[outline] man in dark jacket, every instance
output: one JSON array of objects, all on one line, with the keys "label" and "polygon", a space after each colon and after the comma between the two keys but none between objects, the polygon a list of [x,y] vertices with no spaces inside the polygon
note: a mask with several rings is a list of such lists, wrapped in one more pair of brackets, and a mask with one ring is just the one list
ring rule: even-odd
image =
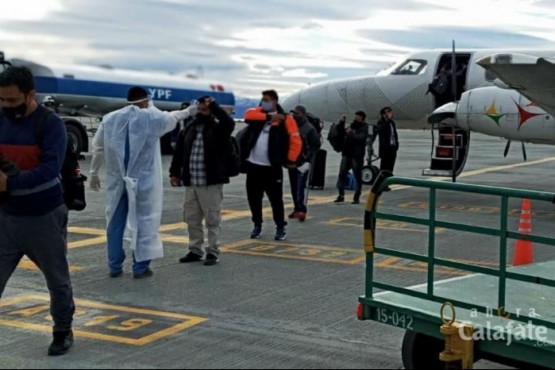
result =
[{"label": "man in dark jacket", "polygon": [[203,247],[204,241],[203,218],[208,230],[208,244],[205,265],[212,266],[217,263],[220,252],[219,248],[222,218],[221,213],[223,205],[223,185],[230,182],[226,169],[227,158],[230,154],[230,139],[235,127],[235,122],[219,105],[212,97],[202,97],[199,101],[197,117],[180,133],[170,169],[171,185],[177,187],[183,184],[186,188],[184,211],[184,219],[188,226],[190,241],[189,248],[190,252],[184,257],[180,259],[181,264],[201,261],[204,255]]},{"label": "man in dark jacket", "polygon": [[352,204],[359,204],[362,191],[362,172],[364,165],[364,159],[366,152],[366,145],[369,134],[369,125],[365,122],[366,114],[360,111],[355,114],[355,118],[352,124],[346,128],[346,123],[343,119],[339,124],[339,130],[344,132],[345,140],[342,153],[342,159],[337,187],[339,191],[339,195],[335,202],[340,203],[345,202],[345,184],[347,183],[349,172],[352,168],[357,184],[354,197]]},{"label": "man in dark jacket", "polygon": [[300,157],[297,163],[298,168],[294,169],[289,169],[289,176],[291,187],[291,191],[294,204],[294,209],[293,213],[289,215],[289,219],[297,219],[302,222],[306,221],[307,213],[307,191],[309,176],[317,153],[321,146],[320,135],[312,123],[308,120],[306,107],[302,106],[298,106],[291,113],[297,123],[301,137],[303,141],[303,149]]},{"label": "man in dark jacket", "polygon": [[[0,206],[0,297],[2,295],[9,279],[24,256],[28,256],[39,267],[46,279],[51,298],[51,315],[54,321],[53,334],[54,339],[48,351],[51,356],[65,355],[70,349],[74,342],[72,326],[75,309],[67,255],[67,238],[68,210],[64,202],[63,189],[60,179],[60,174],[66,153],[67,135],[64,123],[57,114],[44,112],[47,109],[37,104],[33,73],[25,67],[11,67],[0,73],[0,157],[4,158],[0,175],[0,193],[7,193],[7,199]],[[36,135],[36,127],[39,123],[48,127],[42,140],[38,141]]]},{"label": "man in dark jacket", "polygon": [[393,111],[391,107],[387,107],[382,109],[380,113],[382,118],[377,124],[376,130],[379,136],[379,152],[381,159],[381,171],[385,171],[387,176],[392,176],[394,171],[397,157],[397,153],[399,149],[399,138],[395,122],[393,120]]},{"label": "man in dark jacket", "polygon": [[275,237],[275,241],[284,241],[287,236],[285,228],[286,224],[283,196],[283,166],[295,170],[302,148],[302,143],[297,124],[291,114],[286,114],[282,107],[278,103],[278,94],[273,90],[269,90],[262,93],[262,102],[259,107],[250,109],[245,112],[245,122],[248,126],[241,134],[239,139],[241,150],[242,161],[247,177],[247,194],[252,215],[252,220],[255,225],[250,237],[256,239],[260,238],[262,232],[263,214],[263,204],[264,192],[269,197],[272,208],[274,220],[277,228]]}]

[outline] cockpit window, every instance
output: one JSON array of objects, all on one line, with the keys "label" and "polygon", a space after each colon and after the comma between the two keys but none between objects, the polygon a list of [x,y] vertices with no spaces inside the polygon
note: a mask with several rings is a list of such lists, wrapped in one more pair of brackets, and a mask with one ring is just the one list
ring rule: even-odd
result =
[{"label": "cockpit window", "polygon": [[427,60],[411,59],[403,63],[395,70],[390,74],[395,75],[415,75],[424,74],[427,69]]}]

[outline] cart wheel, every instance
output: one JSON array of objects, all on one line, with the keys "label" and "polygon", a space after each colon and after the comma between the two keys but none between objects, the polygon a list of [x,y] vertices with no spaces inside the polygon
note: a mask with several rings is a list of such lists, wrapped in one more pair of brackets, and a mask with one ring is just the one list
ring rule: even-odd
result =
[{"label": "cart wheel", "polygon": [[445,364],[439,360],[440,353],[445,349],[444,341],[422,334],[411,331],[406,331],[402,348],[402,358],[405,369],[440,369],[445,368]]},{"label": "cart wheel", "polygon": [[375,166],[364,166],[362,172],[362,176],[363,184],[368,185],[373,185],[379,174],[379,169]]}]

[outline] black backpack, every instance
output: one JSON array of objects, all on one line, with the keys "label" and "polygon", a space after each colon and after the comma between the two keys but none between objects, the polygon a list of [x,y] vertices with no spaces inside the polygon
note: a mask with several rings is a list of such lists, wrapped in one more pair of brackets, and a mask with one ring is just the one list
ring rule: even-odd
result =
[{"label": "black backpack", "polygon": [[344,148],[345,138],[344,132],[340,129],[339,124],[335,123],[333,123],[329,130],[328,139],[335,152],[340,153],[342,152]]},{"label": "black backpack", "polygon": [[307,119],[317,131],[318,135],[322,135],[321,134],[323,128],[322,127],[320,118],[319,118],[315,116],[310,113],[309,112],[306,116]]},{"label": "black backpack", "polygon": [[441,74],[436,76],[431,84],[429,84],[429,91],[435,96],[441,95],[445,94],[448,90],[449,86],[449,78],[446,74]]},{"label": "black backpack", "polygon": [[231,136],[229,143],[229,147],[228,154],[226,157],[226,163],[225,170],[226,176],[230,177],[234,177],[238,176],[241,172],[241,152],[239,143],[236,137]]},{"label": "black backpack", "polygon": [[[78,161],[78,155],[73,151],[74,143],[72,139],[68,134],[68,139],[66,148],[66,152],[60,176],[62,185],[64,190],[64,200],[68,209],[74,211],[83,211],[87,206],[85,194],[85,184],[87,177],[82,174]],[[55,112],[40,106],[40,115],[35,127],[35,139],[40,148],[44,137],[45,124],[50,114]]]}]

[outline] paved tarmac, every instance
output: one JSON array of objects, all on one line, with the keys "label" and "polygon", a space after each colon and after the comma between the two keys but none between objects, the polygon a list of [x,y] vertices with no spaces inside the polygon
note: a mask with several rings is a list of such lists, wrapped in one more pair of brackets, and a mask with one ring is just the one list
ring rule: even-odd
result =
[{"label": "paved tarmac", "polygon": [[[187,232],[182,220],[183,189],[173,189],[166,183],[162,235],[165,245],[166,258],[153,263],[154,278],[140,281],[133,280],[128,263],[124,278],[110,280],[107,269],[103,193],[88,192],[89,205],[86,212],[70,214],[69,255],[78,310],[75,324],[77,342],[69,355],[54,359],[44,356],[50,340],[47,291],[41,274],[30,262],[24,261],[11,280],[0,304],[0,367],[5,368],[365,368],[402,368],[400,347],[404,331],[376,323],[356,321],[357,298],[364,293],[363,217],[365,205],[333,204],[336,194],[335,185],[340,159],[327,144],[328,154],[326,190],[311,192],[309,218],[306,223],[290,222],[287,242],[273,242],[274,228],[268,208],[262,240],[252,241],[248,237],[252,228],[245,191],[245,179],[241,175],[225,188],[225,208],[222,238],[223,253],[219,265],[209,268],[201,264],[180,265],[177,260],[187,253]],[[549,146],[528,146],[528,162],[524,163],[516,145],[507,159],[503,158],[504,141],[474,134],[467,168],[459,181],[468,183],[550,191],[554,191],[555,153]],[[496,239],[463,233],[438,230],[438,250],[440,256],[487,266],[497,266],[499,255]],[[482,196],[447,193],[439,196],[440,216],[444,220],[498,228],[499,204]],[[424,131],[400,131],[402,147],[396,172],[400,177],[419,177],[430,161],[431,134]],[[428,235],[425,228],[397,223],[382,223],[378,236],[379,243],[417,253],[426,252]],[[379,262],[378,277],[403,287],[426,283],[426,267],[397,259],[384,259]],[[426,215],[428,198],[426,191],[400,187],[382,197],[382,209],[409,215]],[[552,224],[555,219],[555,205],[534,203],[534,231],[553,235]],[[536,260],[547,261],[555,257],[553,250],[536,246]],[[518,229],[520,204],[511,202],[510,226]],[[437,280],[461,276],[461,271],[442,269],[435,275]],[[90,160],[82,161],[83,173],[88,174]],[[494,364],[480,363],[481,368],[503,368]],[[170,158],[164,157],[164,166],[168,169]],[[291,202],[287,194],[288,211]]]}]

